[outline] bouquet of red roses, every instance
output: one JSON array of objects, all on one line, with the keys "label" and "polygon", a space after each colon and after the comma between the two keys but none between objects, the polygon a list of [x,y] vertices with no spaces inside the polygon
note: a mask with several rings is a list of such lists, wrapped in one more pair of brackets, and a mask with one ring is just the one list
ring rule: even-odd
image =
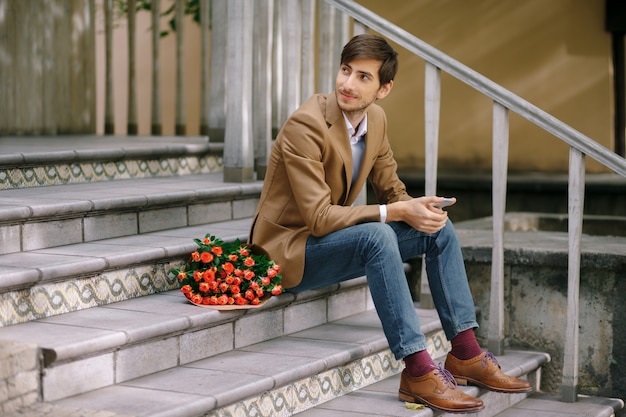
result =
[{"label": "bouquet of red roses", "polygon": [[179,280],[181,292],[195,305],[206,306],[229,306],[242,308],[259,305],[265,297],[282,294],[283,290],[281,283],[280,266],[268,258],[267,254],[259,247],[246,245],[237,240],[232,243],[227,243],[214,236],[207,234],[202,240],[194,239],[199,248],[191,253],[191,259],[179,269],[170,270]]}]

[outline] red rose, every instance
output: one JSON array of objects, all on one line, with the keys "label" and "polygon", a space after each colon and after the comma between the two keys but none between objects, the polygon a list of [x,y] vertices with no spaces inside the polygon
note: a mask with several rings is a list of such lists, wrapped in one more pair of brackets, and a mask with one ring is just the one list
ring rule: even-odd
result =
[{"label": "red rose", "polygon": [[255,265],[255,260],[251,257],[246,257],[244,261],[244,265],[248,267],[251,267]]},{"label": "red rose", "polygon": [[230,261],[235,262],[238,260],[238,256],[235,254],[229,254],[228,257]]},{"label": "red rose", "polygon": [[262,285],[267,286],[271,283],[271,281],[270,277],[262,277],[261,280]]},{"label": "red rose", "polygon": [[205,245],[209,245],[211,242],[209,238],[207,237],[206,236],[203,240],[203,242]]},{"label": "red rose", "polygon": [[282,285],[279,284],[274,287],[271,292],[273,296],[274,295],[280,295],[283,291]]},{"label": "red rose", "polygon": [[211,251],[217,256],[221,256],[223,253],[223,251],[222,247],[218,246],[216,246],[211,249]]},{"label": "red rose", "polygon": [[192,289],[190,285],[185,285],[181,287],[180,291],[185,294],[186,294],[190,293]]},{"label": "red rose", "polygon": [[222,265],[222,270],[228,274],[232,274],[233,273],[235,268],[234,267],[232,263],[228,262],[227,262]]},{"label": "red rose", "polygon": [[250,280],[255,277],[255,273],[251,270],[245,270],[243,275],[244,279],[249,280]]},{"label": "red rose", "polygon": [[213,268],[209,269],[208,269],[203,273],[203,277],[206,282],[211,282],[215,280],[215,272]]},{"label": "red rose", "polygon": [[194,271],[193,276],[194,280],[197,282],[201,280],[203,276],[202,272],[199,271],[199,270],[195,270],[197,271]]},{"label": "red rose", "polygon": [[254,291],[251,290],[251,289],[247,289],[245,293],[245,298],[249,300],[253,300],[255,297]]},{"label": "red rose", "polygon": [[187,276],[187,275],[184,271],[180,271],[177,276],[178,278],[178,279],[182,280],[186,278]]},{"label": "red rose", "polygon": [[195,304],[201,304],[202,302],[203,297],[199,294],[193,294],[191,297],[191,301]]},{"label": "red rose", "polygon": [[199,284],[199,288],[200,292],[204,293],[208,293],[210,291],[210,287],[208,283],[206,282],[202,282]]},{"label": "red rose", "polygon": [[200,260],[204,263],[209,263],[213,261],[214,257],[210,252],[203,252],[200,256]]},{"label": "red rose", "polygon": [[194,262],[198,262],[200,260],[200,256],[198,252],[196,251],[194,251],[191,255],[192,259]]},{"label": "red rose", "polygon": [[269,268],[267,272],[267,276],[271,278],[274,278],[278,273],[275,269],[271,268]]},{"label": "red rose", "polygon": [[230,288],[231,293],[237,295],[235,294],[239,294],[241,291],[240,287],[237,285],[231,285]]},{"label": "red rose", "polygon": [[249,252],[247,248],[243,247],[241,248],[240,248],[239,252],[241,256],[248,256],[249,254]]}]

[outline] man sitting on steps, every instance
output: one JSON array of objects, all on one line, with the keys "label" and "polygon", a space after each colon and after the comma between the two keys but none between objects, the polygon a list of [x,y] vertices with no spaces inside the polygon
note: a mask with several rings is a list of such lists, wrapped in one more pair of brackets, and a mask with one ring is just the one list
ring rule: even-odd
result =
[{"label": "man sitting on steps", "polygon": [[[272,150],[262,192],[250,235],[250,242],[261,246],[282,266],[283,286],[293,292],[319,288],[365,275],[375,307],[391,350],[397,359],[403,358],[406,366],[402,373],[399,394],[401,400],[423,403],[433,408],[449,412],[477,412],[484,407],[482,400],[463,393],[456,383],[472,383],[494,391],[512,393],[528,392],[532,388],[527,381],[504,375],[492,353],[482,351],[473,332],[478,326],[461,252],[454,228],[445,211],[434,206],[444,198],[433,196],[411,198],[397,175],[395,162],[387,137],[387,121],[383,109],[373,102],[390,94],[397,69],[397,54],[383,38],[373,35],[359,35],[350,40],[343,49],[334,93],[314,95],[289,117],[279,134]],[[404,261],[424,255],[433,299],[446,335],[452,346],[444,367],[436,365],[428,353],[403,268]],[[352,205],[368,179],[379,205]]]}]

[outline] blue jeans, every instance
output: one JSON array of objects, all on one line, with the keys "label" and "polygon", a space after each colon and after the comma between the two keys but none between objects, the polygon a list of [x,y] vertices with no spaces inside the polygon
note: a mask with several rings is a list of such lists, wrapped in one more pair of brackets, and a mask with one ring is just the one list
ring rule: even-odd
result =
[{"label": "blue jeans", "polygon": [[380,223],[372,222],[352,226],[321,237],[310,236],[307,241],[304,273],[302,282],[288,291],[295,292],[324,287],[357,277],[366,276],[371,295],[391,350],[397,360],[427,348],[425,337],[421,331],[419,321],[404,272],[403,262],[425,254],[426,268],[433,300],[439,315],[446,336],[449,340],[462,331],[477,327],[474,304],[469,287],[459,243],[452,222],[448,221],[443,229],[434,234],[420,232],[403,222]]}]

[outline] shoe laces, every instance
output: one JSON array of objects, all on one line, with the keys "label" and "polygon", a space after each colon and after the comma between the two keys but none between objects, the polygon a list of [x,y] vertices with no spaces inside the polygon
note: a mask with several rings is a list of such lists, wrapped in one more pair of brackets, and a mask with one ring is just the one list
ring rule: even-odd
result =
[{"label": "shoe laces", "polygon": [[451,373],[446,369],[445,369],[444,365],[440,362],[436,369],[435,375],[437,375],[441,381],[445,384],[451,386],[449,387],[455,388],[457,387],[457,383],[455,379]]},{"label": "shoe laces", "polygon": [[500,366],[495,356],[490,352],[486,352],[482,359],[482,366],[483,368],[487,368],[489,364],[490,360],[491,361],[499,368],[500,368]]}]

